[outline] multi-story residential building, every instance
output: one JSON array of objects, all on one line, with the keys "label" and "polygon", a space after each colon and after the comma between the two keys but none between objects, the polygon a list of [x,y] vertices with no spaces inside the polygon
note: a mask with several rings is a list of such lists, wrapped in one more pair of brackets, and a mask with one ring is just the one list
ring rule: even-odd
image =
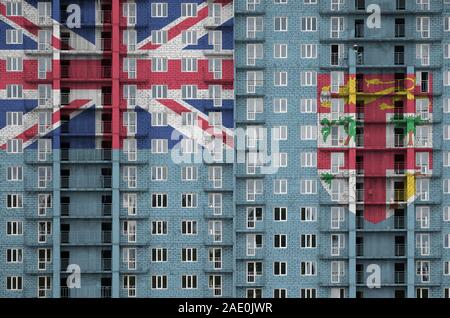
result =
[{"label": "multi-story residential building", "polygon": [[[1,297],[194,297],[233,296],[233,165],[221,163],[222,148],[232,146],[225,137],[232,134],[233,120],[233,1],[171,0],[158,1],[80,0],[28,1],[1,1],[0,39],[2,70],[1,130],[2,202],[0,221],[1,244]],[[179,148],[182,155],[191,157],[206,147],[214,160],[182,163],[174,161],[172,150]],[[76,285],[72,263],[81,270],[81,288],[68,288],[67,277]]]},{"label": "multi-story residential building", "polygon": [[0,165],[4,176],[0,183],[0,297],[287,297],[291,298],[336,297],[450,297],[450,144],[450,93],[445,90],[450,84],[450,1],[444,0],[206,0],[89,0],[0,0],[0,59],[2,80],[0,106]]}]

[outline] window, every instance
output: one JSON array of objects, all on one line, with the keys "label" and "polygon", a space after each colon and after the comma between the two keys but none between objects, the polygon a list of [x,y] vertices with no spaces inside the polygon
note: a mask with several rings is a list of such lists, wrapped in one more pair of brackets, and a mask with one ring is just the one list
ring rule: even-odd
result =
[{"label": "window", "polygon": [[287,194],[287,180],[285,179],[277,179],[275,180],[274,181],[274,194],[279,195]]},{"label": "window", "polygon": [[261,71],[248,71],[247,74],[247,93],[256,93],[256,87],[259,87],[263,85],[263,72]]},{"label": "window", "polygon": [[41,221],[43,222],[38,222],[38,243],[46,243],[47,241],[47,237],[49,237],[51,235],[52,231],[52,223],[49,221]]},{"label": "window", "polygon": [[316,140],[317,138],[317,126],[307,125],[309,126],[302,126],[300,127],[301,135],[300,133],[301,140]]},{"label": "window", "polygon": [[274,44],[274,58],[277,59],[286,59],[288,55],[288,45],[286,44]]},{"label": "window", "polygon": [[197,221],[191,220],[187,221],[182,221],[181,228],[181,234],[184,235],[197,235]]},{"label": "window", "polygon": [[312,288],[304,288],[300,289],[300,298],[316,298],[316,289]]},{"label": "window", "polygon": [[[287,290],[282,288],[277,288],[273,290],[273,298],[287,298]],[[280,0],[275,0],[278,1]]]},{"label": "window", "polygon": [[129,108],[136,106],[137,87],[136,85],[124,85],[124,99],[126,99]]},{"label": "window", "polygon": [[307,98],[309,99],[300,99],[300,112],[303,113],[316,113],[317,111],[317,99],[311,99]]},{"label": "window", "polygon": [[416,182],[416,194],[421,201],[428,201],[429,199],[429,179],[417,179]]},{"label": "window", "polygon": [[166,262],[167,260],[167,248],[152,248],[151,253],[151,261],[154,262]]},{"label": "window", "polygon": [[334,11],[340,11],[341,6],[344,4],[344,0],[331,0],[331,10]]},{"label": "window", "polygon": [[198,168],[195,166],[183,166],[181,169],[181,177],[182,181],[196,181],[198,177]]},{"label": "window", "polygon": [[248,98],[247,101],[247,120],[256,120],[257,113],[258,114],[263,113],[264,109],[264,100],[261,98]]},{"label": "window", "polygon": [[318,194],[317,193],[317,181],[315,180],[305,180],[305,179],[300,181],[300,193],[304,195]]},{"label": "window", "polygon": [[423,38],[429,38],[430,36],[430,18],[428,17],[417,17],[416,20],[416,31],[419,32],[420,32],[420,36]]},{"label": "window", "polygon": [[430,235],[427,233],[419,233],[421,234],[416,234],[416,247],[418,250],[421,256],[428,256],[430,253]]},{"label": "window", "polygon": [[208,196],[208,208],[212,209],[213,215],[222,215],[222,194],[220,193],[209,193]]},{"label": "window", "polygon": [[276,126],[272,128],[272,139],[275,140],[287,140],[288,131],[288,127],[286,126]]},{"label": "window", "polygon": [[136,188],[137,186],[137,167],[133,166],[126,166],[124,167],[123,168],[123,180],[126,184],[128,188]]},{"label": "window", "polygon": [[22,290],[22,277],[20,276],[8,276],[7,279],[7,290],[13,291],[17,291]]},{"label": "window", "polygon": [[168,59],[164,57],[153,57],[151,60],[151,71],[154,72],[167,72],[168,70]]},{"label": "window", "polygon": [[21,57],[7,57],[7,66],[6,71],[11,72],[19,72],[23,71],[23,58]]},{"label": "window", "polygon": [[300,264],[300,275],[303,276],[315,276],[316,274],[316,262],[310,261],[302,261]]},{"label": "window", "polygon": [[21,139],[11,139],[7,140],[7,153],[13,154],[18,153],[23,153],[23,140]]},{"label": "window", "polygon": [[341,254],[341,249],[342,251],[345,247],[345,236],[342,234],[332,234],[331,237],[331,250],[330,252],[331,256],[340,256]]},{"label": "window", "polygon": [[46,248],[44,249],[38,249],[38,254],[37,252],[38,258],[38,270],[46,270],[51,263],[52,261],[52,251],[50,248]]},{"label": "window", "polygon": [[262,195],[263,193],[263,184],[262,180],[247,180],[246,183],[246,195],[247,201],[256,201],[256,196],[258,195]]},{"label": "window", "polygon": [[153,166],[151,169],[151,180],[154,181],[167,181],[168,171],[168,170],[167,166]]},{"label": "window", "polygon": [[301,20],[301,31],[304,32],[313,32],[317,31],[317,18],[315,17],[302,17]]},{"label": "window", "polygon": [[168,86],[166,85],[154,85],[151,87],[152,93],[152,98],[155,99],[166,99],[168,96]]},{"label": "window", "polygon": [[335,175],[340,173],[340,169],[344,168],[344,158],[345,154],[342,152],[332,152],[331,155],[331,174]]},{"label": "window", "polygon": [[208,71],[212,73],[213,73],[213,79],[217,80],[218,79],[222,79],[222,59],[220,58],[209,58],[208,61]]},{"label": "window", "polygon": [[168,233],[168,225],[167,221],[152,221],[151,230],[151,234],[154,235],[167,235]]},{"label": "window", "polygon": [[416,59],[419,59],[422,66],[428,66],[430,63],[430,45],[428,44],[417,44],[416,47]]},{"label": "window", "polygon": [[181,250],[182,262],[196,262],[197,260],[197,249],[195,248],[182,248]]},{"label": "window", "polygon": [[123,278],[123,288],[128,291],[127,292],[128,297],[136,297],[136,276],[132,275],[124,275]]},{"label": "window", "polygon": [[21,166],[10,166],[12,167],[7,167],[7,181],[22,181],[23,179],[23,167]]},{"label": "window", "polygon": [[151,115],[151,125],[154,127],[163,127],[168,125],[168,114],[165,112],[152,112]]},{"label": "window", "polygon": [[341,278],[344,277],[345,273],[344,262],[342,261],[332,261],[331,264],[331,283],[341,283]]},{"label": "window", "polygon": [[154,18],[160,18],[167,17],[168,15],[168,3],[152,3],[151,6],[151,17]]},{"label": "window", "polygon": [[22,263],[23,259],[23,250],[21,249],[15,249],[17,248],[11,249],[9,248],[5,250],[7,255],[6,260],[7,263]]},{"label": "window", "polygon": [[137,238],[136,231],[137,233],[137,222],[135,221],[123,221],[122,230],[123,230],[122,235],[125,236],[128,243],[135,243]]},{"label": "window", "polygon": [[123,262],[125,263],[128,270],[135,270],[136,268],[136,263],[137,253],[136,248],[124,248],[123,251]]},{"label": "window", "polygon": [[220,85],[209,85],[208,88],[208,98],[213,100],[213,107],[221,107],[222,105],[222,86]]},{"label": "window", "polygon": [[152,208],[166,208],[168,204],[168,195],[163,193],[153,193],[152,196]]},{"label": "window", "polygon": [[222,188],[223,183],[223,179],[222,172],[223,174],[222,167],[220,166],[210,166],[208,169],[208,180],[212,182],[213,186],[213,188],[217,189],[218,188]]},{"label": "window", "polygon": [[124,193],[123,196],[123,208],[127,210],[127,214],[131,216],[132,215],[136,215],[137,213],[137,194],[135,193]]},{"label": "window", "polygon": [[258,277],[262,276],[263,272],[263,266],[262,262],[247,262],[247,271],[246,269],[247,275],[247,283],[255,283],[257,278]]},{"label": "window", "polygon": [[443,275],[448,276],[450,275],[450,261],[447,261],[443,262]]},{"label": "window", "polygon": [[345,212],[344,208],[340,207],[331,207],[331,229],[340,229],[341,225],[345,220]]},{"label": "window", "polygon": [[208,34],[208,44],[212,46],[214,52],[221,52],[222,50],[222,31],[209,31]]},{"label": "window", "polygon": [[285,207],[277,207],[273,209],[274,213],[274,221],[287,221],[287,208]]},{"label": "window", "polygon": [[[285,98],[274,98],[273,103],[273,112],[276,113],[287,113],[287,99]],[[261,98],[261,102],[263,101]]]},{"label": "window", "polygon": [[[126,74],[127,73],[129,79],[136,79],[137,77],[137,73],[136,58],[124,58],[123,61],[123,70]],[[124,3],[124,5],[128,4],[132,4],[130,3]]]},{"label": "window", "polygon": [[128,2],[124,3],[123,4],[123,15],[126,19],[127,17],[127,25],[130,26],[134,26],[136,23],[136,3]]},{"label": "window", "polygon": [[197,45],[197,31],[193,30],[185,30],[183,31],[182,32],[182,44],[185,45]]},{"label": "window", "polygon": [[151,33],[151,35],[152,43],[156,45],[160,45],[164,44],[168,42],[168,34],[167,30],[153,30]]},{"label": "window", "polygon": [[23,225],[22,221],[8,221],[7,224],[7,230],[6,232],[8,236],[16,236],[23,235]]},{"label": "window", "polygon": [[247,227],[248,229],[252,229],[256,227],[256,223],[259,222],[261,222],[263,218],[263,209],[259,207],[251,207],[247,208]]},{"label": "window", "polygon": [[213,242],[219,243],[217,242],[222,242],[223,231],[222,230],[223,228],[222,221],[209,221],[208,224],[208,233],[210,237],[211,235]]},{"label": "window", "polygon": [[[344,72],[340,71],[332,71],[331,74],[330,78],[331,80],[331,90],[330,88],[331,93],[339,93],[340,89],[344,84]],[[343,103],[343,99],[334,99],[336,102],[344,104]]]},{"label": "window", "polygon": [[52,167],[51,167],[45,166],[47,167],[38,167],[38,188],[45,188],[48,186],[52,179]]},{"label": "window", "polygon": [[317,242],[316,235],[314,234],[302,234],[300,237],[300,247],[303,248],[316,248],[317,246]]},{"label": "window", "polygon": [[168,280],[166,275],[153,275],[151,278],[151,288],[154,289],[167,289],[168,284]]},{"label": "window", "polygon": [[342,17],[331,17],[331,20],[330,25],[331,25],[330,36],[332,38],[340,38],[341,36],[341,34],[344,30],[344,18]]},{"label": "window", "polygon": [[445,206],[443,209],[443,221],[446,222],[450,222],[450,206]]},{"label": "window", "polygon": [[274,237],[274,248],[286,248],[287,246],[287,235],[283,234],[275,234]]},{"label": "window", "polygon": [[197,15],[197,3],[182,3],[181,6],[181,16],[184,17],[196,17]]},{"label": "window", "polygon": [[275,17],[274,20],[274,31],[277,32],[284,32],[288,31],[288,18],[286,17]]},{"label": "window", "polygon": [[288,73],[284,71],[275,71],[274,74],[274,86],[287,86],[288,84]]},{"label": "window", "polygon": [[195,275],[182,275],[182,289],[196,289],[197,287],[197,276]]},{"label": "window", "polygon": [[317,208],[315,207],[302,207],[300,210],[300,220],[303,222],[313,222],[317,221]]},{"label": "window", "polygon": [[[137,45],[137,34],[136,30],[124,30],[123,33],[123,44],[127,46],[127,50],[130,51],[136,51]],[[159,44],[157,36],[155,40],[152,35],[152,40],[154,44],[158,44]],[[153,36],[153,32],[156,32],[154,30],[152,33]],[[160,32],[164,32],[162,31],[157,31]],[[155,42],[156,39],[156,43]]]},{"label": "window", "polygon": [[160,154],[167,153],[168,151],[168,140],[166,139],[152,139],[151,144],[151,152],[155,154]]},{"label": "window", "polygon": [[7,194],[7,208],[10,209],[23,208],[23,201],[22,194]]},{"label": "window", "polygon": [[261,33],[263,30],[263,18],[261,17],[247,17],[247,38],[256,38],[258,33]]},{"label": "window", "polygon": [[273,263],[274,275],[277,276],[286,276],[287,274],[287,263],[285,262],[275,262]]},{"label": "window", "polygon": [[427,283],[430,282],[430,262],[428,261],[417,261],[416,264],[416,275],[420,277],[420,281],[423,283]]},{"label": "window", "polygon": [[443,239],[444,237],[444,240],[443,244],[444,248],[449,249],[450,247],[450,234],[444,234]]},{"label": "window", "polygon": [[39,195],[38,193],[38,215],[41,216],[45,216],[47,212],[47,210],[52,208],[52,194],[46,193],[48,194],[44,194],[40,193]]},{"label": "window", "polygon": [[182,99],[197,99],[197,92],[198,88],[197,85],[183,85],[181,86],[182,94]]},{"label": "window", "polygon": [[8,0],[6,3],[6,16],[22,16],[22,0]]},{"label": "window", "polygon": [[182,202],[181,206],[184,208],[196,208],[197,206],[197,194],[195,193],[183,193],[182,195],[181,202]]},{"label": "window", "polygon": [[305,152],[301,153],[301,167],[304,168],[315,168],[317,165],[317,153],[315,152]]},{"label": "window", "polygon": [[51,130],[52,126],[52,112],[46,111],[42,111],[38,113],[38,132],[40,135],[44,135],[46,134]]},{"label": "window", "polygon": [[315,44],[301,44],[300,49],[300,55],[302,59],[316,59],[317,57],[317,45]]},{"label": "window", "polygon": [[17,44],[22,44],[23,42],[23,35],[22,30],[18,29],[7,29],[6,32],[6,44],[12,44],[10,45]]},{"label": "window", "polygon": [[198,68],[197,63],[197,58],[182,58],[182,67],[181,71],[184,72],[196,72]]},{"label": "window", "polygon": [[137,140],[128,138],[123,140],[123,149],[124,153],[127,157],[127,160],[130,161],[136,161],[137,159]]},{"label": "window", "polygon": [[21,85],[8,85],[6,86],[7,94],[7,98],[10,99],[19,99],[23,98],[23,86]]},{"label": "window", "polygon": [[301,82],[301,86],[316,86],[317,84],[317,72],[313,71],[301,71],[300,74]]},{"label": "window", "polygon": [[279,168],[286,167],[287,167],[288,158],[288,154],[286,153],[273,153],[272,156],[273,163],[273,167]]}]

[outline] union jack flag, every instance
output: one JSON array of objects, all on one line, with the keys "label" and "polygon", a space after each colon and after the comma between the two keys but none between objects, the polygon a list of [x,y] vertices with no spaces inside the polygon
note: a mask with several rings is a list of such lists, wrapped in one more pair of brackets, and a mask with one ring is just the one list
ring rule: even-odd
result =
[{"label": "union jack flag", "polygon": [[[99,148],[98,136],[107,140],[115,125],[119,125],[122,147],[124,138],[145,135],[151,137],[138,141],[138,148],[144,149],[152,147],[149,139],[170,139],[174,129],[186,138],[194,138],[198,133],[215,136],[226,147],[233,147],[233,0],[173,0],[157,3],[150,1],[84,1],[80,0],[62,1],[59,8],[52,7],[52,2],[40,2],[36,0],[20,1],[20,9],[10,1],[0,0],[0,48],[3,52],[0,65],[3,75],[1,81],[0,147],[6,150],[9,140],[19,140],[25,148],[37,147],[36,139],[64,133],[78,134],[80,138],[71,140],[70,148]],[[121,123],[111,122],[109,110],[115,96],[120,98]],[[81,9],[81,28],[68,28],[72,18],[70,4],[77,4]],[[112,61],[110,53],[118,48],[120,55],[119,61]],[[119,36],[113,34],[113,23],[120,20]],[[194,140],[204,147],[206,141],[201,138]],[[110,85],[115,78],[119,86]],[[217,112],[222,115],[216,116],[210,114]],[[118,71],[113,64],[119,63]],[[178,142],[169,142],[172,147]],[[21,112],[20,119],[14,118]]]}]

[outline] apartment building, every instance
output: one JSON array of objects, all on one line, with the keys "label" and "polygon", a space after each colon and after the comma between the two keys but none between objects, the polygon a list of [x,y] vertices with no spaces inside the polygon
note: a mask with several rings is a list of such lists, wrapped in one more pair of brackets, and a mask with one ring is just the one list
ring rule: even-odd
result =
[{"label": "apartment building", "polygon": [[213,297],[366,298],[450,298],[450,93],[445,92],[450,83],[450,1],[444,0],[157,0],[96,0],[0,0],[0,59],[1,67],[0,130],[1,193],[0,206],[0,297],[25,298]]}]

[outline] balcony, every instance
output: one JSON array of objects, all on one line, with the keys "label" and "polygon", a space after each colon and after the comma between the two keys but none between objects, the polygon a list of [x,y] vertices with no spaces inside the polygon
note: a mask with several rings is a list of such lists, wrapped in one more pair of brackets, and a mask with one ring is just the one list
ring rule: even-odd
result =
[{"label": "balcony", "polygon": [[356,271],[356,284],[364,284],[364,275],[365,275],[363,271]]},{"label": "balcony", "polygon": [[405,202],[405,190],[401,189],[394,189],[394,202]]},{"label": "balcony", "polygon": [[360,257],[363,256],[364,256],[364,244],[356,244],[356,256]]},{"label": "balcony", "polygon": [[[74,203],[72,210],[69,203],[61,203],[61,217],[87,218],[110,217],[112,214],[112,203],[103,203],[100,205],[96,204],[88,209],[83,209],[83,207],[75,206]],[[101,213],[98,212],[101,211]]]},{"label": "balcony", "polygon": [[94,245],[111,244],[112,240],[112,231],[101,231],[96,232],[88,231],[61,231],[61,244],[72,245]]},{"label": "balcony", "polygon": [[406,225],[405,218],[404,216],[394,216],[394,228],[397,229],[403,230],[406,229]]},{"label": "balcony", "polygon": [[364,189],[357,189],[356,192],[356,202],[364,202]]},{"label": "balcony", "polygon": [[356,174],[359,175],[364,175],[364,163],[362,162],[356,162]]},{"label": "balcony", "polygon": [[71,80],[80,80],[87,81],[98,80],[111,79],[112,75],[112,70],[111,66],[91,67],[80,67],[63,65],[61,68],[61,79],[64,80],[70,79]]},{"label": "balcony", "polygon": [[97,122],[97,127],[96,131],[102,134],[108,134],[112,133],[112,122],[106,121],[102,121],[98,123]]},{"label": "balcony", "polygon": [[90,53],[99,53],[107,51],[111,51],[112,47],[112,39],[108,38],[103,38],[95,40],[97,44],[93,44],[89,42],[78,40],[75,38],[66,38],[62,37],[61,40],[61,51],[64,53],[77,53],[81,52]]},{"label": "balcony", "polygon": [[98,287],[94,288],[87,287],[83,287],[79,289],[75,289],[75,288],[70,289],[67,287],[61,287],[61,298],[111,298],[112,292],[112,287],[107,287],[103,286],[99,289]]},{"label": "balcony", "polygon": [[355,138],[355,141],[356,147],[364,147],[364,135],[360,134],[357,134]]},{"label": "balcony", "polygon": [[64,189],[74,188],[75,189],[110,189],[112,185],[112,176],[103,176],[91,178],[87,177],[88,178],[79,179],[71,178],[67,176],[61,176],[61,188]]},{"label": "balcony", "polygon": [[395,244],[395,256],[398,257],[404,257],[406,255],[406,251],[405,244]]},{"label": "balcony", "polygon": [[92,149],[87,150],[77,149],[61,149],[61,161],[72,162],[91,162],[106,161],[110,161],[112,157],[112,149],[98,149],[100,150]]},{"label": "balcony", "polygon": [[68,265],[74,263],[80,265],[81,271],[85,273],[90,272],[107,272],[112,270],[112,260],[111,258],[93,259],[89,258],[88,260],[77,260],[66,258],[61,258],[61,272],[65,272]]},{"label": "balcony", "polygon": [[396,271],[394,274],[394,280],[395,284],[405,284],[406,280],[406,276],[404,271]]},{"label": "balcony", "polygon": [[397,65],[404,65],[405,63],[405,56],[404,52],[395,52],[394,55],[394,64]]},{"label": "balcony", "polygon": [[403,24],[396,24],[395,27],[395,38],[404,38],[405,36],[405,25]]},{"label": "balcony", "polygon": [[394,147],[397,148],[404,148],[405,146],[405,135],[401,134],[394,134]]},{"label": "balcony", "polygon": [[394,165],[394,171],[395,175],[404,175],[405,173],[405,163],[403,162],[395,162]]},{"label": "balcony", "polygon": [[377,231],[384,232],[382,231],[402,230],[406,229],[405,217],[401,216],[395,216],[386,220],[379,224],[374,224],[365,220],[363,216],[356,216],[356,229],[358,230]]},{"label": "balcony", "polygon": [[112,22],[112,11],[110,10],[97,10],[96,13],[96,19],[97,23],[104,24],[111,24]]}]

